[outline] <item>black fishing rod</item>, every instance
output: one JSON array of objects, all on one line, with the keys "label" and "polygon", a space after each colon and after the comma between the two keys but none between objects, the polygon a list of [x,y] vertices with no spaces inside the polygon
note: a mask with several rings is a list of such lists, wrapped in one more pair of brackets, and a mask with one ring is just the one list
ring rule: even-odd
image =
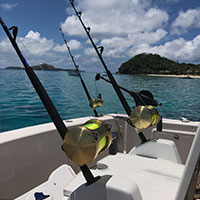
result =
[{"label": "black fishing rod", "polygon": [[[103,46],[97,47],[92,38],[90,34],[90,27],[86,27],[81,18],[81,14],[83,13],[77,11],[74,5],[74,0],[69,0],[70,3],[76,14],[79,19],[79,20],[83,27],[90,41],[98,56],[107,74],[114,89],[117,94],[119,99],[125,110],[128,116],[131,114],[131,110],[127,102],[118,85],[112,74],[109,70],[103,59],[102,55],[104,48]],[[147,141],[147,140],[142,132],[138,133],[138,134],[140,138],[142,143],[148,142]]]},{"label": "black fishing rod", "polygon": [[[0,18],[0,22],[9,39],[17,54],[25,68],[25,70],[32,84],[41,100],[46,109],[55,125],[59,133],[62,138],[63,139],[68,130],[64,123],[63,122],[55,107],[47,93],[43,86],[31,67],[30,67],[28,63],[22,54],[16,42],[16,40],[18,29],[16,26],[12,26],[12,27],[8,29],[6,25],[4,23],[2,19],[3,18]],[[13,36],[11,35],[10,30],[13,30]]]},{"label": "black fishing rod", "polygon": [[[127,89],[121,86],[119,86],[120,88],[121,89],[130,94],[133,98],[136,104],[136,106],[144,106],[149,105],[157,107],[158,106],[162,106],[162,103],[158,103],[154,98],[153,94],[149,91],[147,90],[143,90],[139,92],[138,93]],[[97,81],[101,79],[109,83],[111,83],[110,80],[109,80],[104,77],[99,74],[101,73],[97,73],[95,77],[96,82]],[[162,116],[160,116],[157,125],[157,131],[162,132]]]},{"label": "black fishing rod", "polygon": [[[152,93],[147,90],[143,90],[139,92],[135,92],[127,89],[121,86],[119,86],[119,88],[130,94],[133,98],[136,104],[136,106],[138,106],[143,105],[143,106],[147,105],[158,106],[158,104],[158,103],[154,98],[152,94]],[[97,73],[95,77],[96,82],[97,81],[101,79],[109,83],[111,83],[110,80],[109,80],[102,76],[98,73]],[[159,104],[159,105],[163,105],[161,104]]]},{"label": "black fishing rod", "polygon": [[[68,45],[63,32],[62,33],[62,29],[60,27],[60,31],[62,35],[63,39],[68,51],[74,65],[79,77],[81,81],[81,83],[83,87],[87,97],[90,103],[92,99],[91,97],[84,81],[82,78],[81,74],[79,70],[79,66],[75,63],[74,57],[71,52],[70,47]],[[93,111],[96,117],[98,117],[98,114],[95,108],[94,107]]]},{"label": "black fishing rod", "polygon": [[[16,42],[17,32],[18,34],[18,28],[15,26],[10,27],[12,28],[7,28],[7,27],[0,16],[0,22],[12,45],[21,61],[25,68],[25,70],[32,84],[41,100],[47,111],[58,131],[62,139],[64,140],[66,133],[67,135],[68,130],[61,118],[50,98],[47,93],[39,79],[24,57],[19,48]],[[86,180],[88,185],[93,183],[100,178],[98,177],[94,177],[90,170],[86,164],[82,165],[80,168]],[[13,36],[11,35],[10,30],[13,30]]]}]

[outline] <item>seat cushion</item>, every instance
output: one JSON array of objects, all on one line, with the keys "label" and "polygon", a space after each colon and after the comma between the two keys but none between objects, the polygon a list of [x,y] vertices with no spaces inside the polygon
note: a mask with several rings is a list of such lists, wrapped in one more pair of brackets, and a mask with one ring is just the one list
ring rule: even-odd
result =
[{"label": "seat cushion", "polygon": [[[169,161],[162,159],[158,159],[134,155],[118,153],[114,156],[110,155],[104,158],[97,163],[97,166],[102,166],[92,170],[93,175],[96,176],[111,175],[117,177],[123,177],[123,179],[136,183],[141,193],[143,200],[174,200],[177,190],[178,186],[180,182],[184,167],[184,165],[175,163],[171,161]],[[68,194],[67,196],[76,189],[82,184],[86,182],[81,172],[64,188],[64,194]],[[123,188],[123,184],[120,181],[117,186],[118,188],[121,183],[122,190],[126,190],[126,188]],[[106,165],[108,168],[101,167]]]},{"label": "seat cushion", "polygon": [[98,170],[97,174],[110,174],[114,176],[119,176],[127,177],[127,179],[134,181],[138,186],[144,200],[174,200],[177,190],[179,184],[181,180],[182,172],[183,174],[184,165],[161,159],[158,159],[126,154],[119,153],[114,156],[109,156],[104,158],[98,162],[104,164],[108,166],[108,169],[104,170]]}]

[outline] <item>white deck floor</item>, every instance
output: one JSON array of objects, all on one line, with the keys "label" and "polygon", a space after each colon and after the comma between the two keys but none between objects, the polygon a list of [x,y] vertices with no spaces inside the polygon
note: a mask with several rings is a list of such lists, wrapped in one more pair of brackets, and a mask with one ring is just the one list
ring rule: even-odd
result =
[{"label": "white deck floor", "polygon": [[[114,156],[109,156],[99,161],[99,163],[106,164],[109,168],[102,170],[91,170],[95,176],[100,175],[111,175],[124,178],[128,180],[133,181],[137,184],[144,200],[173,200],[175,197],[179,183],[180,183],[182,172],[183,174],[184,165],[171,162],[166,160],[143,157],[135,155],[131,155],[119,153]],[[66,193],[72,192],[76,188],[86,181],[84,179],[81,173],[76,178],[71,181],[65,188]],[[123,185],[120,186],[123,188]]]}]

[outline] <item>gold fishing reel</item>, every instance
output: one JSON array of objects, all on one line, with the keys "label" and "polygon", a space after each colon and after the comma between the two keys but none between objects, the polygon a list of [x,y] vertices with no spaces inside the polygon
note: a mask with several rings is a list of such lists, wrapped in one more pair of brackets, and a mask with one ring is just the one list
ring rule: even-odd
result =
[{"label": "gold fishing reel", "polygon": [[150,126],[152,126],[158,123],[159,119],[159,114],[156,108],[152,107],[154,106],[146,105],[148,106],[136,106],[132,111],[130,115],[130,119],[134,126],[139,130],[145,129],[146,128]]},{"label": "gold fishing reel", "polygon": [[104,104],[103,103],[101,96],[100,95],[95,99],[91,99],[90,101],[90,105],[89,103],[90,107],[92,107],[93,111],[96,107],[100,107]]},{"label": "gold fishing reel", "polygon": [[90,163],[97,157],[99,153],[103,151],[109,147],[112,141],[112,139],[111,126],[106,124],[101,121],[96,119],[93,119],[88,121],[84,124],[82,126],[78,126],[70,129],[66,135],[64,139],[64,150],[67,156],[74,162],[80,166]]}]

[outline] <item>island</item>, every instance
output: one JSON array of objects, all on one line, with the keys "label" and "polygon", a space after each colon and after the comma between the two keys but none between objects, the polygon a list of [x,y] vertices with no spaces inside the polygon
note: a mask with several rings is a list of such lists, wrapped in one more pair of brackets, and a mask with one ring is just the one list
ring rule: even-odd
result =
[{"label": "island", "polygon": [[[77,71],[74,69],[70,69],[56,68],[55,66],[45,63],[43,63],[43,64],[31,66],[34,70],[50,71]],[[10,67],[6,67],[5,69],[12,70],[24,70],[24,67],[12,66],[8,66]],[[81,70],[80,70],[80,72],[85,72]]]},{"label": "island", "polygon": [[190,64],[176,62],[169,59],[161,56],[157,54],[153,54],[143,53],[135,56],[129,60],[123,63],[118,70],[119,75],[120,74],[150,74],[171,75],[194,75],[199,76],[200,74],[200,64]]}]

